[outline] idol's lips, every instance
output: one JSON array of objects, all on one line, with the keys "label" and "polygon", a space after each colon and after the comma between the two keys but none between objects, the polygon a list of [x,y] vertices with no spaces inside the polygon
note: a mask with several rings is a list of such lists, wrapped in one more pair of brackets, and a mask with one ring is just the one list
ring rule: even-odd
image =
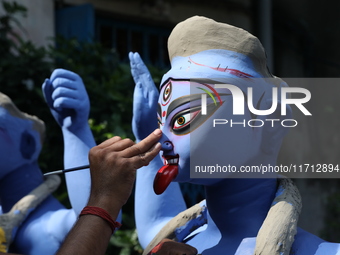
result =
[{"label": "idol's lips", "polygon": [[170,156],[166,155],[168,156],[163,156],[164,162],[164,166],[160,168],[155,177],[153,186],[154,190],[157,195],[162,194],[170,184],[176,177],[178,173],[178,165],[179,157],[178,155],[172,156]]}]

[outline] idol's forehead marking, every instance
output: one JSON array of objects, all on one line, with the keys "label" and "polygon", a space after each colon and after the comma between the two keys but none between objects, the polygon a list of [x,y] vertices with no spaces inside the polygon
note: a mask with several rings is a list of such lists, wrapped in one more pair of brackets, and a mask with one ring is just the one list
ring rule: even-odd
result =
[{"label": "idol's forehead marking", "polygon": [[226,72],[231,74],[232,75],[242,78],[249,78],[253,77],[253,76],[247,73],[241,71],[237,69],[232,69],[227,67],[229,66],[223,67],[222,68],[220,63],[217,67],[214,67],[200,63],[193,61],[189,56],[189,60],[191,64],[192,63],[199,66],[205,67],[221,72]]},{"label": "idol's forehead marking", "polygon": [[179,79],[170,77],[166,79],[160,86],[160,91],[162,91],[166,85],[170,82],[182,83],[183,82],[189,82],[192,80],[190,79],[185,79],[181,78]]},{"label": "idol's forehead marking", "polygon": [[[169,100],[166,104],[163,103],[164,97],[160,95],[160,100],[158,106],[158,114],[160,118],[165,117],[166,120],[170,114],[177,108],[185,104],[195,101],[200,100],[202,93],[198,93],[194,94],[184,95],[173,100],[173,101]],[[191,81],[182,79],[181,80],[177,79],[169,78],[163,83],[161,91],[164,93],[166,88],[170,85],[181,85],[177,83],[181,83],[184,82],[188,85],[195,85],[197,90],[201,89],[211,97],[215,102],[215,96],[218,100],[220,105],[222,104],[222,99],[221,101],[220,95],[213,87],[213,85],[202,83],[202,81],[208,81],[201,79]],[[171,95],[175,92],[171,89]],[[203,87],[207,88],[207,89],[201,88]],[[207,90],[208,88],[211,92]],[[192,84],[193,81],[195,84]]]}]

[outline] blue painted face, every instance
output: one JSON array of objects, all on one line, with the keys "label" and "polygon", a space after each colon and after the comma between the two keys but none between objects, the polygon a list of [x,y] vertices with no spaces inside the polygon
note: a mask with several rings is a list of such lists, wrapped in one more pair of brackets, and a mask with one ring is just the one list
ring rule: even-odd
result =
[{"label": "blue painted face", "polygon": [[0,106],[0,170],[0,179],[4,177],[4,176],[22,165],[27,164],[34,162],[38,158],[41,148],[40,141],[40,137],[39,133],[32,128],[32,120],[24,119],[12,116],[6,109]]},{"label": "blue painted face", "polygon": [[[198,160],[208,166],[217,164],[239,166],[257,154],[260,149],[261,139],[261,133],[260,129],[254,129],[248,126],[238,125],[217,125],[213,128],[213,119],[233,119],[234,122],[241,123],[245,119],[246,123],[251,117],[250,113],[240,116],[234,116],[232,113],[232,99],[230,91],[223,89],[214,89],[212,84],[202,84],[186,81],[178,81],[170,80],[162,89],[160,93],[158,115],[160,127],[163,132],[163,139],[162,156],[165,164],[174,164],[178,163],[178,174],[175,181],[197,183],[209,185],[218,181],[213,179],[190,179],[190,165],[195,163]],[[201,115],[201,99],[202,89],[210,92],[213,97],[207,99],[207,115]],[[165,101],[167,92],[171,86],[171,90],[168,101]]]},{"label": "blue painted face", "polygon": [[[261,148],[263,128],[253,128],[247,124],[250,119],[264,118],[261,116],[253,116],[249,111],[245,101],[244,107],[245,111],[244,115],[233,115],[233,98],[229,89],[215,87],[214,83],[193,82],[187,79],[190,75],[199,75],[193,78],[207,78],[213,80],[215,76],[221,82],[234,85],[241,89],[246,96],[248,86],[253,88],[254,105],[263,109],[267,109],[267,101],[271,96],[271,86],[264,82],[257,82],[262,78],[251,69],[251,74],[245,71],[243,62],[237,63],[234,59],[226,61],[223,65],[229,68],[211,68],[222,64],[211,63],[216,59],[205,59],[204,65],[197,62],[203,61],[199,54],[187,58],[175,59],[173,67],[164,77],[158,104],[158,119],[159,125],[163,132],[161,155],[165,165],[170,165],[168,171],[162,170],[167,176],[173,175],[174,181],[187,182],[210,185],[219,181],[219,179],[190,179],[190,167],[197,165],[213,166],[220,165],[230,165],[238,168],[242,165],[252,165],[262,153]],[[201,94],[207,94],[207,115],[201,115]],[[227,124],[214,126],[214,119],[228,120]],[[174,69],[178,71],[178,75],[172,78],[175,73]],[[159,185],[168,185],[161,180]],[[231,121],[235,123],[246,123],[231,125]],[[178,171],[174,175],[171,171]],[[185,78],[180,78],[181,73]],[[222,69],[223,75],[219,74]],[[198,59],[196,63],[193,59]]]}]

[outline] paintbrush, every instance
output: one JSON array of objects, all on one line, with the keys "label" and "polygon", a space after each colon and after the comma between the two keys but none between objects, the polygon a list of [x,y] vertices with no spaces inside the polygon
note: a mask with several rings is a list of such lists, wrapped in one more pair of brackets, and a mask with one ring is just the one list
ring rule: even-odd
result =
[{"label": "paintbrush", "polygon": [[45,176],[57,174],[63,174],[63,173],[75,171],[87,169],[91,166],[89,165],[84,165],[82,166],[71,168],[60,170],[58,170],[42,174]]}]

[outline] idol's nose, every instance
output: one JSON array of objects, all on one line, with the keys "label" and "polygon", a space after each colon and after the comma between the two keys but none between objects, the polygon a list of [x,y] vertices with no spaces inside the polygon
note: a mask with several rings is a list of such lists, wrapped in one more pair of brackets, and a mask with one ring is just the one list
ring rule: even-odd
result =
[{"label": "idol's nose", "polygon": [[159,142],[161,143],[161,150],[165,151],[169,151],[173,150],[173,145],[171,141],[169,141],[168,137],[163,133],[162,137]]},{"label": "idol's nose", "polygon": [[162,150],[165,151],[169,151],[173,149],[173,144],[169,141],[164,141],[162,144]]}]

